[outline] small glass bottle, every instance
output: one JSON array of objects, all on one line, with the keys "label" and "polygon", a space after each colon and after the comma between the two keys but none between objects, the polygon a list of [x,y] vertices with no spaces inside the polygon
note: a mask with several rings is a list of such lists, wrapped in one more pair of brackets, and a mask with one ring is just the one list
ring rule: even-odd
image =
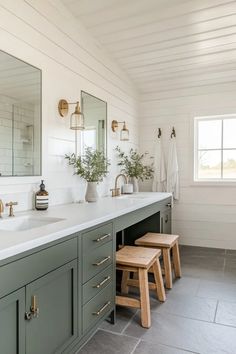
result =
[{"label": "small glass bottle", "polygon": [[44,210],[48,209],[49,201],[49,194],[45,189],[44,180],[42,180],[40,185],[40,189],[35,195],[35,208],[38,210]]}]

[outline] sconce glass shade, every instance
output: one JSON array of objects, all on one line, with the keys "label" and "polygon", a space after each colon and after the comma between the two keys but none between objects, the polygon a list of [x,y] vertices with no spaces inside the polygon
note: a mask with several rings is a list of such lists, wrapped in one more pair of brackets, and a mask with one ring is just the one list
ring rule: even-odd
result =
[{"label": "sconce glass shade", "polygon": [[70,129],[75,130],[83,130],[85,128],[84,125],[84,116],[82,112],[80,110],[79,102],[77,102],[76,107],[74,113],[71,114],[70,121]]},{"label": "sconce glass shade", "polygon": [[128,141],[129,139],[129,131],[126,126],[126,125],[125,121],[122,130],[121,128],[120,135],[120,140],[123,141]]}]

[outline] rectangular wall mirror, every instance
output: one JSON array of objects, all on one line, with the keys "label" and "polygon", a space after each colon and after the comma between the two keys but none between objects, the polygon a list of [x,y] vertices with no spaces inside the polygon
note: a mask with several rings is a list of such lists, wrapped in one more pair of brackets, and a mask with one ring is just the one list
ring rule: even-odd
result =
[{"label": "rectangular wall mirror", "polygon": [[0,176],[37,176],[41,175],[41,70],[0,50]]},{"label": "rectangular wall mirror", "polygon": [[83,154],[85,147],[91,147],[98,150],[104,152],[106,155],[107,149],[107,138],[106,134],[107,128],[107,103],[104,101],[83,91],[81,93],[81,105],[82,111],[84,115],[85,129],[81,133],[80,145],[81,154]]}]

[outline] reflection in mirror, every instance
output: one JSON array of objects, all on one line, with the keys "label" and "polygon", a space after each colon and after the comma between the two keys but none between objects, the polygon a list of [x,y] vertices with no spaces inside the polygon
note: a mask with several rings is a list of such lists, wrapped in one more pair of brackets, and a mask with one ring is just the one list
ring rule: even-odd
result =
[{"label": "reflection in mirror", "polygon": [[41,174],[41,70],[34,67],[4,52],[0,51],[0,176],[32,176]]},{"label": "reflection in mirror", "polygon": [[81,133],[81,138],[80,140],[81,144],[80,149],[81,153],[83,155],[85,147],[91,147],[100,151],[104,152],[106,155],[106,137],[107,115],[107,104],[103,101],[83,91],[82,90],[81,97],[82,107],[82,111],[84,115],[85,129]]}]

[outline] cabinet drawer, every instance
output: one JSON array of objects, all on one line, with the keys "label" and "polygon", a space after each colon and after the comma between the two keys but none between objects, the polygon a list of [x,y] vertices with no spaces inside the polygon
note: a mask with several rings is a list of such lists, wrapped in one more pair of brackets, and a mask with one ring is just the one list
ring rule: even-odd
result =
[{"label": "cabinet drawer", "polygon": [[100,247],[98,247],[85,254],[83,254],[83,283],[87,282],[90,279],[102,271],[107,267],[113,262],[113,243],[114,242],[110,241]]},{"label": "cabinet drawer", "polygon": [[26,257],[0,267],[0,298],[9,293],[24,286],[32,281],[57,268],[63,265],[76,258],[77,258],[77,237],[40,251]]},{"label": "cabinet drawer", "polygon": [[106,288],[86,304],[83,308],[83,333],[85,332],[93,326],[101,319],[105,317],[111,310],[112,309],[114,304],[113,293],[112,284],[109,284]]},{"label": "cabinet drawer", "polygon": [[106,287],[112,280],[113,274],[113,269],[111,265],[90,280],[85,284],[83,286],[83,304],[87,303],[90,300]]},{"label": "cabinet drawer", "polygon": [[171,210],[172,200],[172,198],[170,197],[166,199],[162,201],[161,201],[158,203],[160,207],[160,211]]},{"label": "cabinet drawer", "polygon": [[107,224],[92,230],[83,234],[82,239],[83,254],[85,252],[90,252],[90,251],[112,240],[112,223],[108,223],[110,224]]}]

